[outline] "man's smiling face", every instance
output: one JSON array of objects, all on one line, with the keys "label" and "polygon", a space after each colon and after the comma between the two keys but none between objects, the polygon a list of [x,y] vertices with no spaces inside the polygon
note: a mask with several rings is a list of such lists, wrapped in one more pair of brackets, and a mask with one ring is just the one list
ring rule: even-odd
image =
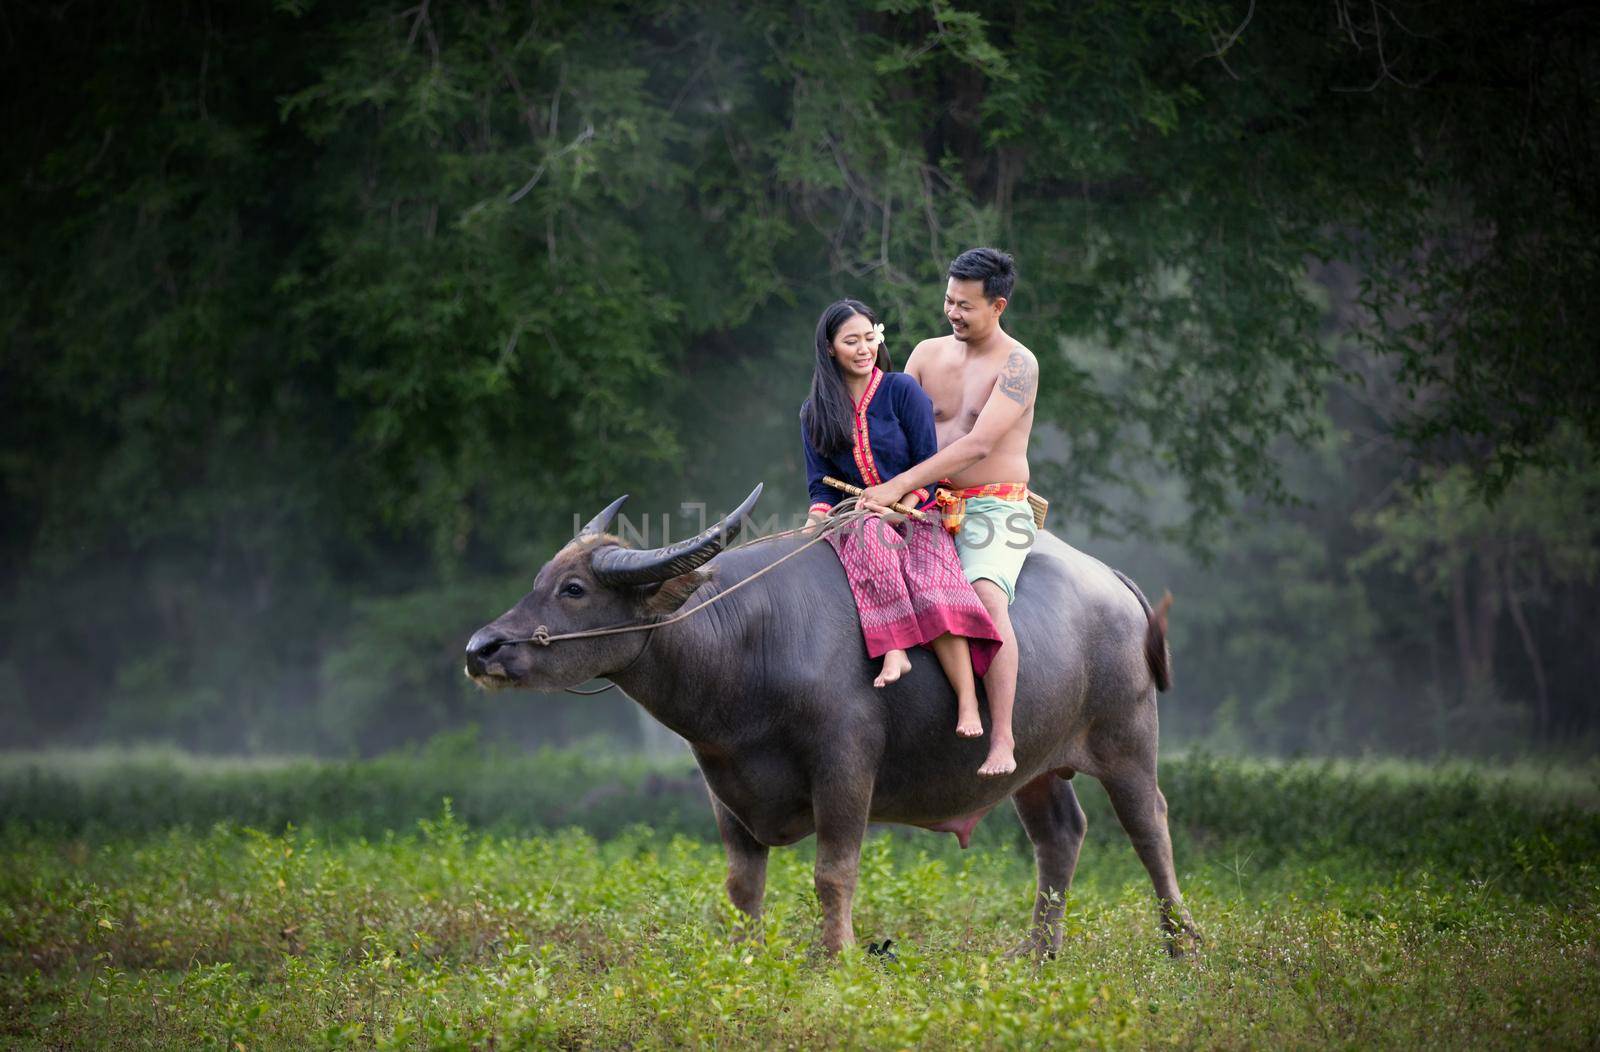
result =
[{"label": "man's smiling face", "polygon": [[944,303],[944,312],[954,337],[960,342],[981,342],[995,331],[1006,303],[1004,297],[991,301],[985,298],[982,280],[966,280],[952,277],[948,280]]}]

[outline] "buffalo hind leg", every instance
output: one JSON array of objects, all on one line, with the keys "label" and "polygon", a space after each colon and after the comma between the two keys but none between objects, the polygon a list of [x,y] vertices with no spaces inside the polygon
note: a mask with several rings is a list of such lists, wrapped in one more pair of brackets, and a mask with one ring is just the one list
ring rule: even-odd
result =
[{"label": "buffalo hind leg", "polygon": [[726,853],[728,868],[726,886],[730,901],[749,921],[740,934],[747,935],[756,931],[762,914],[769,849],[754,838],[728,809],[713,796],[712,803],[717,824]]},{"label": "buffalo hind leg", "polygon": [[1130,773],[1101,778],[1119,820],[1152,879],[1169,954],[1178,957],[1197,949],[1204,940],[1183,903],[1176,878],[1167,819],[1167,804],[1158,786],[1153,760]]},{"label": "buffalo hind leg", "polygon": [[1012,956],[1056,957],[1062,942],[1062,917],[1086,830],[1086,819],[1070,782],[1054,773],[1046,773],[1026,784],[1012,796],[1013,805],[1034,848],[1037,874],[1037,890],[1030,933],[1012,952]]}]

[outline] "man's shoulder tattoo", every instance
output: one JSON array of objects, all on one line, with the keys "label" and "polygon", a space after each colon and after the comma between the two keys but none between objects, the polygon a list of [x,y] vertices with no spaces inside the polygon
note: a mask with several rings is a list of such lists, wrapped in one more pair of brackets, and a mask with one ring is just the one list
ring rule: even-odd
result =
[{"label": "man's shoulder tattoo", "polygon": [[1020,347],[1013,350],[1001,368],[998,385],[1002,393],[1020,405],[1026,405],[1037,389],[1038,369],[1036,361],[1030,353]]}]

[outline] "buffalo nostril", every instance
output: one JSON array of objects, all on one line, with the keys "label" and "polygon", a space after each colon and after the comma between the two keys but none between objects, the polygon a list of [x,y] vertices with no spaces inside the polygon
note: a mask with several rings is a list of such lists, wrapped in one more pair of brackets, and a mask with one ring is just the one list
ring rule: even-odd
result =
[{"label": "buffalo nostril", "polygon": [[484,629],[474,634],[466,648],[468,655],[484,661],[508,641],[505,636],[497,632]]}]

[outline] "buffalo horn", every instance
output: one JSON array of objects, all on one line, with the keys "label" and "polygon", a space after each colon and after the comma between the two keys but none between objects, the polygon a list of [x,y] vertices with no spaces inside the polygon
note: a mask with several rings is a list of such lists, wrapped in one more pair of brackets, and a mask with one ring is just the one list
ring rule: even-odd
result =
[{"label": "buffalo horn", "polygon": [[585,525],[579,533],[579,536],[592,536],[602,534],[608,530],[621,505],[628,499],[629,495],[625,494],[615,500]]},{"label": "buffalo horn", "polygon": [[599,582],[610,585],[642,585],[662,582],[695,569],[711,559],[739,534],[746,516],[756,503],[764,486],[759,483],[742,504],[719,522],[694,537],[658,549],[642,550],[608,546],[595,552],[591,561],[592,570]]}]

